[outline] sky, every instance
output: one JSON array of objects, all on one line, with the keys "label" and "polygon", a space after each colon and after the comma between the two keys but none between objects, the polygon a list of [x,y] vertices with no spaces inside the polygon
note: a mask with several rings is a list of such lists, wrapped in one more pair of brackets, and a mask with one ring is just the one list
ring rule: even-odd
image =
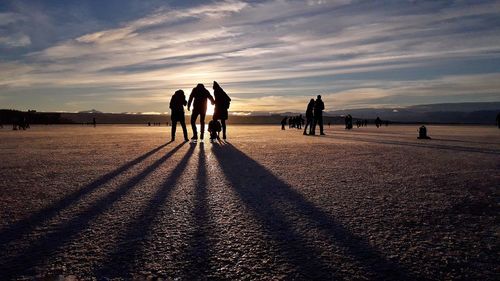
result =
[{"label": "sky", "polygon": [[167,112],[171,94],[182,88],[188,95],[197,83],[203,83],[212,92],[212,81],[217,81],[232,98],[230,112],[271,112],[304,111],[309,99],[321,93],[327,111],[354,108],[403,107],[408,105],[455,102],[483,102],[500,101],[500,1],[406,1],[292,0],[246,1],[238,0],[216,1],[120,0],[2,0],[0,4],[0,108],[33,109],[40,111],[77,111],[95,109],[105,112]]}]

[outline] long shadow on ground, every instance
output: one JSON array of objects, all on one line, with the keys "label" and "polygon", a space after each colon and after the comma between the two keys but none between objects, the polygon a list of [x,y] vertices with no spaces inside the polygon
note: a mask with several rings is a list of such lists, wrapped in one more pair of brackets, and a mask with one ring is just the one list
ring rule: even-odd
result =
[{"label": "long shadow on ground", "polygon": [[[338,261],[333,265],[321,258],[321,250],[317,247],[325,247],[325,244],[337,246],[342,249],[347,261],[353,261],[353,264],[363,276],[358,277],[362,279],[381,280],[418,280],[403,266],[389,260],[380,252],[367,243],[364,239],[351,232],[329,215],[309,201],[287,184],[275,176],[266,168],[230,144],[221,146],[213,145],[213,152],[216,157],[225,176],[242,201],[249,207],[255,217],[259,221],[267,235],[272,238],[279,248],[279,252],[287,262],[291,264],[296,271],[295,275],[287,277],[293,279],[321,280],[344,279],[358,279],[337,270],[343,261]],[[310,241],[297,232],[291,216],[305,218],[309,229],[318,230],[327,236],[326,241]],[[257,178],[259,179],[255,185],[249,186],[246,181]],[[294,209],[293,214],[285,212],[281,209],[290,209]]]},{"label": "long shadow on ground", "polygon": [[0,271],[4,280],[9,280],[21,275],[32,273],[33,267],[47,259],[57,250],[80,233],[89,227],[90,223],[100,215],[111,208],[113,204],[129,193],[132,189],[169,158],[177,152],[185,143],[182,143],[171,150],[137,175],[118,187],[113,191],[96,201],[83,211],[70,220],[59,226],[55,231],[42,235],[27,248],[20,251],[18,254],[11,258],[4,257],[0,258]]},{"label": "long shadow on ground", "polygon": [[119,167],[118,169],[111,171],[100,177],[83,187],[52,204],[11,225],[0,231],[0,252],[4,252],[6,246],[11,242],[20,238],[45,222],[56,216],[63,210],[75,204],[86,195],[110,181],[114,178],[136,165],[168,145],[168,143],[159,146],[152,150]]},{"label": "long shadow on ground", "polygon": [[192,144],[186,153],[171,173],[161,185],[161,186],[150,200],[147,205],[137,218],[129,224],[126,228],[124,237],[120,243],[121,247],[114,250],[109,256],[105,264],[95,272],[95,276],[99,278],[113,278],[122,277],[133,278],[134,268],[141,265],[137,264],[141,256],[144,245],[141,241],[146,240],[150,233],[154,222],[155,222],[159,212],[164,206],[172,191],[176,185],[187,165],[187,164],[193,153],[195,146]]},{"label": "long shadow on ground", "polygon": [[[210,261],[211,251],[213,248],[213,244],[208,238],[210,234],[208,233],[207,229],[212,222],[208,212],[207,191],[207,179],[206,158],[203,141],[199,145],[198,163],[197,180],[195,188],[194,208],[192,213],[193,219],[194,232],[190,236],[187,249],[184,250],[183,257],[185,264],[182,272],[183,276],[182,280],[194,280],[199,279],[203,276],[206,278],[210,278]],[[217,175],[211,175],[215,177]]]}]

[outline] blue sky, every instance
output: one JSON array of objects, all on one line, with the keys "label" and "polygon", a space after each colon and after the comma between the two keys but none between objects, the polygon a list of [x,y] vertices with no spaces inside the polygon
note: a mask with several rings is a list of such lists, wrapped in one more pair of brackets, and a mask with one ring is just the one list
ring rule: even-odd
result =
[{"label": "blue sky", "polygon": [[64,1],[9,0],[0,2],[0,108],[36,109],[42,111],[79,111],[93,108],[108,112],[167,112],[170,96],[179,88],[187,92],[199,82],[210,86],[215,79],[233,98],[231,109],[237,112],[251,111],[276,112],[303,110],[310,98],[322,93],[328,110],[368,107],[397,107],[415,104],[454,102],[500,101],[500,1],[350,1],[346,0],[262,1],[180,1],[140,0]]}]

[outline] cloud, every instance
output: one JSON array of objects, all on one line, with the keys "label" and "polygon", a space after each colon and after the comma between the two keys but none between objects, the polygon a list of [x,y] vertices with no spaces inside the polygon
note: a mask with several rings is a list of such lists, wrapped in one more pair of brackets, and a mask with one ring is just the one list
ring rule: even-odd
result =
[{"label": "cloud", "polygon": [[27,19],[22,15],[17,13],[7,12],[1,13],[0,11],[0,27],[3,26]]},{"label": "cloud", "polygon": [[[132,107],[114,111],[162,111],[168,101],[167,96],[180,88],[188,92],[198,82],[209,84],[214,80],[220,80],[228,92],[235,97],[234,110],[245,112],[250,108],[257,111],[276,111],[276,104],[282,110],[302,110],[303,101],[320,92],[335,106],[347,108],[391,104],[406,104],[429,100],[452,100],[459,95],[461,99],[486,100],[491,98],[497,74],[480,73],[464,66],[461,77],[455,68],[442,66],[452,62],[483,61],[489,65],[500,59],[500,26],[496,24],[500,11],[499,2],[484,2],[476,4],[415,3],[397,2],[386,5],[377,5],[370,1],[241,1],[233,0],[175,9],[171,7],[160,8],[149,14],[113,27],[78,35],[71,39],[57,42],[45,49],[33,52],[10,64],[10,68],[16,68],[17,75],[0,79],[0,85],[29,92],[42,88],[63,90],[71,96],[71,89],[101,94],[104,100]],[[0,36],[0,44],[29,45],[29,39],[15,33],[8,39]],[[74,93],[73,98],[76,102],[82,97]],[[461,83],[456,77],[467,80],[468,84]]]},{"label": "cloud", "polygon": [[0,37],[0,45],[4,45],[6,47],[24,47],[30,45],[31,43],[30,37],[24,34],[15,34],[8,36],[4,37]]}]

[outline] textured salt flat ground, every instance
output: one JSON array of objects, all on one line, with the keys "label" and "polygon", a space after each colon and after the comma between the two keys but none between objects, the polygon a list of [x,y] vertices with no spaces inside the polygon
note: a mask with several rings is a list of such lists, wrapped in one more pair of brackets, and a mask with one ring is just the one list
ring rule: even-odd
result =
[{"label": "textured salt flat ground", "polygon": [[411,280],[499,280],[499,238],[500,130],[490,127],[456,126],[428,126],[433,140],[416,140],[417,126],[370,127],[345,131],[339,126],[326,130],[326,137],[303,136],[296,129],[281,131],[278,126],[231,126],[227,144],[168,142],[168,127],[99,126],[95,128],[74,126],[36,126],[27,132],[0,130],[0,280],[74,276],[80,279],[131,279],[156,278],[188,280],[199,279],[233,279]]}]

